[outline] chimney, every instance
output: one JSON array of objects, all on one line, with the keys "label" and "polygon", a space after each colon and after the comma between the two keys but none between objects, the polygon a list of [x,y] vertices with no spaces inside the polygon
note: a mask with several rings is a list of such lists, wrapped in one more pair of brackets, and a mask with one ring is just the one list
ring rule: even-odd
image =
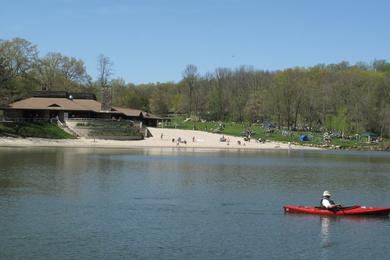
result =
[{"label": "chimney", "polygon": [[103,87],[102,90],[102,96],[101,111],[111,111],[112,101],[112,92],[111,88],[107,87]]}]

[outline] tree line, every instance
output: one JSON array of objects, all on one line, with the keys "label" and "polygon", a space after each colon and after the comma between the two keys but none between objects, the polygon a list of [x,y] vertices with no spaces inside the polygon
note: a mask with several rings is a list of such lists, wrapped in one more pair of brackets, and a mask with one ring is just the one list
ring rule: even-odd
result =
[{"label": "tree line", "polygon": [[336,130],[345,134],[350,134],[371,131],[383,136],[390,136],[390,63],[384,60],[377,60],[371,63],[362,63],[350,64],[346,62],[335,64],[320,64],[309,68],[298,67],[275,71],[257,70],[249,66],[243,66],[236,68],[217,68],[213,71],[201,75],[195,65],[187,65],[182,74],[182,79],[178,82],[139,84],[126,83],[122,78],[112,78],[112,63],[109,58],[102,55],[97,59],[99,74],[95,81],[87,72],[83,60],[53,52],[39,58],[37,46],[24,39],[16,38],[9,40],[0,40],[0,105],[4,106],[13,101],[30,96],[33,90],[58,90],[91,92],[100,97],[101,87],[112,87],[113,105],[141,109],[160,115],[177,114],[189,116],[195,119],[202,119],[220,121],[253,122],[269,122],[278,127],[293,130]]}]

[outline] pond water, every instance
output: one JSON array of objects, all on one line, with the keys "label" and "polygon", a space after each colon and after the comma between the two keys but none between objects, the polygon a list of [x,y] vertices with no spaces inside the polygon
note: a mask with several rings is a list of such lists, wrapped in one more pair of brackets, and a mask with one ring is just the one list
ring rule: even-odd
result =
[{"label": "pond water", "polygon": [[148,149],[130,150],[50,148],[0,148],[0,259],[233,259],[386,259],[390,254],[390,218],[330,218],[306,215],[283,214],[283,204],[298,205],[319,205],[323,189],[332,192],[334,201],[345,205],[390,206],[390,153],[371,152],[293,151],[226,152],[220,151],[192,151]]}]

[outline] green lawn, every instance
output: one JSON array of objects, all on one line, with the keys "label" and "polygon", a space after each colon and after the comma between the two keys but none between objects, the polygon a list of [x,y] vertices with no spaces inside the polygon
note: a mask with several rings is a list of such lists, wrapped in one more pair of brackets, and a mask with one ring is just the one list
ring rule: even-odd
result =
[{"label": "green lawn", "polygon": [[51,123],[46,122],[34,123],[18,123],[8,122],[6,123],[0,123],[0,136],[28,137],[48,138],[51,139],[70,139],[75,137],[67,133],[56,125]]},{"label": "green lawn", "polygon": [[[206,122],[207,121],[199,122],[190,121],[185,122],[184,118],[180,117],[174,117],[169,124],[164,125],[164,127],[171,128],[198,130],[217,133],[235,136],[242,136],[243,131],[250,130],[255,133],[251,138],[261,138],[269,141],[290,142],[296,144],[312,146],[324,146],[323,133],[315,132],[307,132],[291,131],[276,129],[269,129],[263,128],[256,124],[250,124],[230,122],[212,122],[214,121]],[[384,142],[378,143],[366,143],[367,138],[362,138],[359,140],[351,140],[339,138],[333,138],[327,145],[332,148],[348,149],[381,150],[390,150],[390,140],[386,139]],[[304,134],[308,136],[309,140],[303,142],[298,139],[301,134]]]}]

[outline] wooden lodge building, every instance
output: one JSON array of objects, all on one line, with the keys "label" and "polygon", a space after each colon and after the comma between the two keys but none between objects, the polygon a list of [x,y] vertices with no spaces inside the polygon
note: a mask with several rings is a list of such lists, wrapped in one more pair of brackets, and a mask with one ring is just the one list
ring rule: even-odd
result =
[{"label": "wooden lodge building", "polygon": [[163,118],[141,110],[117,107],[111,107],[111,96],[104,98],[102,103],[98,102],[95,95],[90,93],[71,93],[64,91],[38,91],[33,93],[32,97],[15,102],[10,104],[6,107],[1,108],[4,112],[4,119],[10,121],[21,121],[48,120],[56,118],[63,122],[69,119],[97,119],[130,120],[140,122],[147,126],[157,126],[158,122],[163,120]]}]

